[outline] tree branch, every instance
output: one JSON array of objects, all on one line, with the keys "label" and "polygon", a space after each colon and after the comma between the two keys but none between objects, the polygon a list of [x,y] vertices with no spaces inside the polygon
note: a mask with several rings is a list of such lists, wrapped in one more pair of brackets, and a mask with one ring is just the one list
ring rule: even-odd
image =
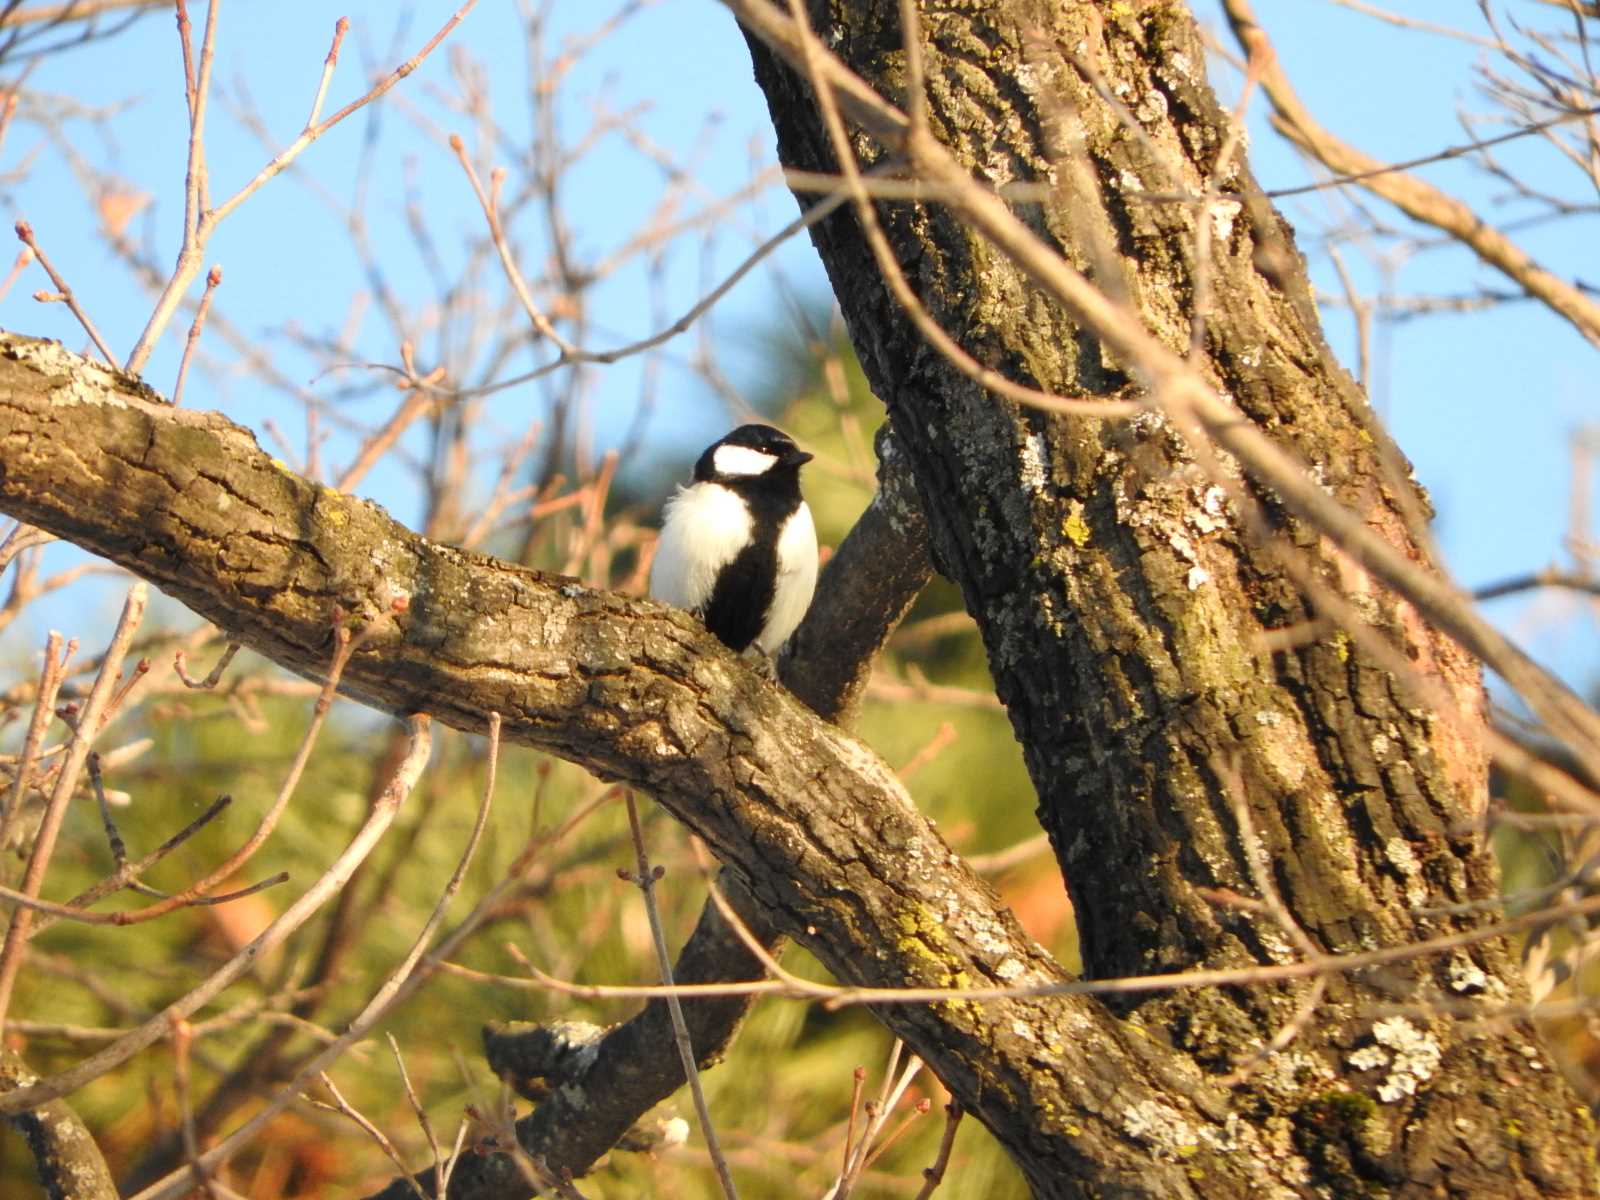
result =
[{"label": "tree branch", "polygon": [[[118,1192],[95,1140],[69,1105],[60,1100],[53,1100],[6,1118],[28,1142],[44,1192],[50,1200],[118,1200]],[[0,1086],[8,1090],[30,1084],[38,1078],[15,1051],[0,1046]]]},{"label": "tree branch", "polygon": [[[847,983],[883,987],[1054,984],[1066,977],[915,809],[892,770],[873,753],[749,670],[685,614],[429,542],[398,525],[375,505],[313,485],[268,458],[248,432],[217,415],[170,408],[136,383],[45,342],[0,334],[0,508],[138,572],[242,642],[283,665],[314,677],[325,660],[329,613],[339,605],[357,621],[402,609],[373,632],[347,666],[342,690],[387,712],[425,712],[454,727],[481,733],[492,711],[505,714],[504,739],[539,747],[650,793],[710,846],[781,927]],[[1124,1029],[1097,1000],[1055,996],[962,1003],[888,1005],[874,1010],[1008,1146],[1041,1196],[1073,1195],[1087,1159],[1096,1178],[1139,1196],[1183,1187],[1195,1161],[1152,1163],[1127,1107],[1157,1105],[1193,1130],[1211,1129],[1222,1146],[1225,1106],[1187,1062]],[[1247,1177],[1256,1165],[1246,1157],[1201,1150],[1207,1171]],[[0,1104],[33,1103],[49,1083],[0,1097]],[[1053,1114],[1042,1124],[1017,1122],[1020,1113]]]}]

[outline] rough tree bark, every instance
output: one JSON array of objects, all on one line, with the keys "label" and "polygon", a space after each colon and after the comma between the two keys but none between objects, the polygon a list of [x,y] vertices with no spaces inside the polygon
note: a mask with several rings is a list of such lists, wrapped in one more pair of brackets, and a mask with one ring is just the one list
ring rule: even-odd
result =
[{"label": "rough tree bark", "polygon": [[[1294,921],[1326,952],[1402,943],[1460,927],[1428,909],[1495,895],[1497,874],[1476,822],[1487,799],[1480,672],[1470,658],[1257,487],[1278,535],[1455,700],[1455,716],[1424,710],[1336,629],[1274,645],[1264,634],[1306,623],[1317,612],[1236,516],[1167,422],[1045,415],[987,395],[927,344],[893,299],[848,208],[812,231],[859,355],[907,450],[932,530],[936,563],[963,588],[1038,792],[1039,810],[1074,898],[1089,977],[1285,961],[1295,953],[1270,916],[1216,906],[1206,890],[1255,891],[1233,806],[1239,791]],[[935,137],[983,182],[1051,184],[1053,199],[1017,210],[1070,263],[1133,306],[1146,328],[1177,353],[1189,351],[1197,294],[1209,293],[1199,364],[1244,416],[1313,465],[1327,491],[1412,558],[1424,557],[1407,526],[1420,506],[1363,397],[1326,347],[1291,231],[1263,201],[1240,154],[1219,172],[1225,203],[1209,211],[1211,253],[1199,278],[1196,223],[1230,123],[1204,78],[1204,52],[1182,4],[999,0],[981,5],[919,5],[927,117]],[[1455,956],[1332,983],[1300,1040],[1232,1096],[1232,1110],[1283,1165],[1280,1184],[1356,1194],[1483,1196],[1594,1194],[1588,1117],[1522,1026],[1492,1037],[1418,1014],[1381,1025],[1381,1006],[1521,992],[1509,947],[1494,942]],[[1049,392],[1102,399],[1126,396],[1135,382],[1094,330],[1075,320],[1023,272],[941,205],[880,202],[875,209],[911,286],[941,326],[984,365]],[[1120,1005],[1120,1012],[1209,1075],[1227,1071],[1241,1049],[1266,1042],[1292,1015],[1298,991],[1258,988],[1179,993]],[[818,40],[879,93],[905,108],[907,67],[897,5],[838,0],[806,6]],[[748,39],[787,167],[833,173],[838,165],[799,55],[770,33]],[[1181,1153],[1161,1112],[1122,1125],[1156,1160]],[[903,148],[856,135],[863,167],[891,162]],[[1205,1196],[1259,1194],[1202,1171]],[[1108,1182],[1093,1168],[1081,1176],[1085,1195]]]}]

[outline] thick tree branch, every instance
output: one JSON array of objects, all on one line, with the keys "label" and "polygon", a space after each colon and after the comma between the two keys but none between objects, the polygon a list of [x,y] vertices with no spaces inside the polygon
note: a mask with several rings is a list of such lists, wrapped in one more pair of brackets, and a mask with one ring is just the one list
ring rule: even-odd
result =
[{"label": "thick tree branch", "polygon": [[[249,433],[217,415],[171,409],[133,382],[43,341],[0,335],[0,508],[140,573],[238,640],[290,668],[315,676],[325,659],[329,616],[337,605],[358,620],[399,609],[349,662],[343,690],[387,712],[426,712],[455,727],[480,732],[492,711],[504,714],[504,738],[548,750],[648,792],[706,841],[777,923],[845,982],[870,986],[1013,986],[1056,983],[1065,976],[915,810],[892,771],[873,753],[752,673],[685,614],[425,541],[370,504],[302,480],[262,453]],[[1122,1027],[1098,1002],[1080,997],[882,1006],[875,1013],[935,1070],[960,1101],[1004,1139],[1041,1196],[1076,1195],[1069,1162],[1133,1196],[1179,1193],[1195,1165],[1242,1180],[1258,1169],[1251,1159],[1225,1152],[1225,1104],[1188,1063]],[[1152,1163],[1129,1106],[1170,1114],[1201,1146],[1191,1161]],[[35,1104],[49,1082],[1,1097],[0,1104]],[[1051,1114],[1042,1124],[1018,1125],[1018,1113]]]},{"label": "thick tree branch", "polygon": [[[51,1200],[118,1200],[118,1192],[97,1143],[69,1105],[58,1099],[5,1118],[28,1142],[44,1193]],[[33,1083],[37,1077],[14,1050],[0,1046],[0,1087],[8,1090]]]}]

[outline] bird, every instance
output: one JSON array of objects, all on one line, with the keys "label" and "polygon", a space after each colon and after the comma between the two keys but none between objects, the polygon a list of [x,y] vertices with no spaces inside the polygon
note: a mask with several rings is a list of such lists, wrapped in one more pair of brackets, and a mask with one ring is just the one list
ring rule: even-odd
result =
[{"label": "bird", "polygon": [[818,571],[818,552],[813,518],[800,490],[800,468],[815,456],[800,449],[788,435],[770,425],[746,423],[707,447],[695,464],[692,483],[680,487],[664,506],[663,524],[649,580],[650,597],[692,612],[728,647],[740,653],[753,646],[770,662],[799,624],[812,600]]}]

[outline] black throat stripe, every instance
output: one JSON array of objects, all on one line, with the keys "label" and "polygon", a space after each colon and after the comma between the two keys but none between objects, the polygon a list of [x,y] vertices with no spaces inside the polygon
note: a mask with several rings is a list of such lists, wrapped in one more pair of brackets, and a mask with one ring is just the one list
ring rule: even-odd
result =
[{"label": "black throat stripe", "polygon": [[744,651],[762,631],[775,595],[778,540],[784,523],[801,504],[797,468],[756,477],[724,479],[719,481],[746,501],[752,517],[752,541],[720,573],[702,618],[708,629],[733,650]]}]

